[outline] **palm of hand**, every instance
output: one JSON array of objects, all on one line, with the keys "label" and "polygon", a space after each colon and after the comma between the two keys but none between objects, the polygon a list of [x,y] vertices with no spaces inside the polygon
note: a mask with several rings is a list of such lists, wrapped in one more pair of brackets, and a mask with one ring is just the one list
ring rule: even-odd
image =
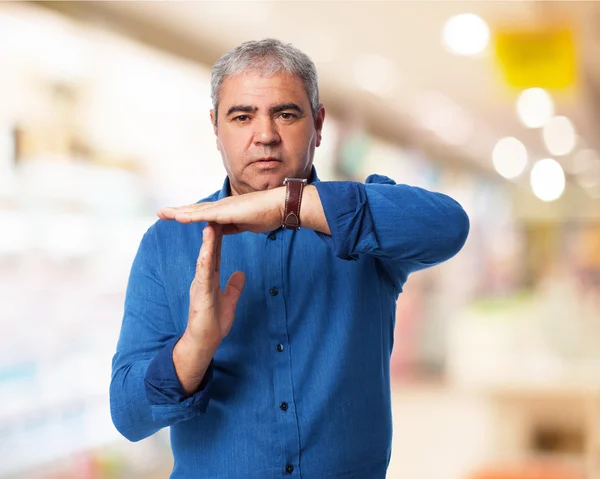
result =
[{"label": "palm of hand", "polygon": [[188,334],[197,344],[201,344],[208,349],[216,349],[222,340],[229,334],[234,320],[235,310],[245,282],[245,274],[239,271],[232,274],[228,281],[224,293],[220,287],[220,268],[221,248],[223,232],[219,225],[209,225],[203,231],[203,241],[196,267],[196,275],[190,287],[190,304],[188,324]]}]

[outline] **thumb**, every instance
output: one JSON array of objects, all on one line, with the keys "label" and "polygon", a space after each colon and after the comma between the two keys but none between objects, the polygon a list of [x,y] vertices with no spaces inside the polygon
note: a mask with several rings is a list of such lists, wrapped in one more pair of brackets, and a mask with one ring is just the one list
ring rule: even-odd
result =
[{"label": "thumb", "polygon": [[237,304],[245,284],[245,274],[240,271],[235,271],[230,277],[226,285],[223,304],[223,312],[225,317],[233,319]]}]

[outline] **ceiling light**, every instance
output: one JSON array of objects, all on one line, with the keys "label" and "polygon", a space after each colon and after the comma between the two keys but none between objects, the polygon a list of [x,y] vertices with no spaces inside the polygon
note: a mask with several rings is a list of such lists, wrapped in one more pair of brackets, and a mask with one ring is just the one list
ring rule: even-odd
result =
[{"label": "ceiling light", "polygon": [[557,116],[550,119],[543,127],[543,139],[548,150],[552,155],[561,156],[568,154],[573,150],[576,144],[576,136],[575,129],[571,121],[566,116]]},{"label": "ceiling light", "polygon": [[465,13],[454,16],[448,19],[444,25],[442,32],[442,40],[444,45],[451,53],[461,56],[470,56],[478,54],[484,51],[489,42],[490,33],[489,28],[485,21],[477,15],[470,13]]},{"label": "ceiling light", "polygon": [[533,88],[523,91],[519,96],[517,102],[517,112],[520,120],[527,128],[539,128],[545,125],[552,117],[554,113],[554,105],[552,99],[546,90],[539,88]]},{"label": "ceiling light", "polygon": [[579,150],[573,155],[569,169],[570,173],[577,175],[578,174],[585,174],[592,166],[596,162],[600,162],[600,157],[596,151],[592,149],[586,148]]},{"label": "ceiling light", "polygon": [[597,152],[591,149],[584,149],[578,151],[574,156],[572,170],[578,184],[585,189],[593,189],[600,186],[600,158]]},{"label": "ceiling light", "polygon": [[547,202],[553,201],[559,198],[563,193],[565,186],[565,176],[561,165],[554,159],[548,158],[537,161],[532,168],[530,178],[530,182],[533,193],[541,200]]},{"label": "ceiling light", "polygon": [[507,137],[498,141],[493,151],[492,157],[494,166],[497,172],[502,176],[508,179],[516,178],[523,172],[527,164],[528,158],[527,150],[523,143],[516,138],[512,137]]}]

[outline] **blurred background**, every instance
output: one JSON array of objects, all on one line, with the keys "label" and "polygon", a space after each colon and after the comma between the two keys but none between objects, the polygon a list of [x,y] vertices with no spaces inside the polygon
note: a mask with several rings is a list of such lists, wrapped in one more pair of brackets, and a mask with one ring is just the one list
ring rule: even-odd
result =
[{"label": "blurred background", "polygon": [[172,462],[166,430],[138,444],[129,444],[113,429],[108,408],[110,365],[120,327],[125,288],[132,259],[144,231],[155,221],[157,207],[191,203],[219,189],[225,175],[210,126],[210,67],[218,57],[242,41],[273,36],[296,45],[313,58],[319,70],[322,99],[327,111],[322,148],[317,149],[315,164],[321,178],[364,180],[371,172],[446,193],[459,200],[471,217],[471,234],[461,254],[441,266],[412,275],[399,301],[393,357],[394,445],[388,478],[433,479],[600,479],[600,45],[600,4],[593,2],[360,2],[256,2],[0,2],[0,479],[148,479],[168,477]]}]

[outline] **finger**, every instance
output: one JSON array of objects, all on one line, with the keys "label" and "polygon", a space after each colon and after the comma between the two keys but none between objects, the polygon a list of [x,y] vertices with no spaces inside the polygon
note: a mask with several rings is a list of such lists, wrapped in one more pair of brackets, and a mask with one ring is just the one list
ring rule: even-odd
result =
[{"label": "finger", "polygon": [[221,225],[215,224],[211,224],[215,228],[216,234],[216,240],[215,263],[215,272],[220,275],[221,259],[222,244],[223,234],[223,229]]},{"label": "finger", "polygon": [[216,235],[213,227],[209,225],[204,228],[203,233],[202,245],[199,254],[196,266],[196,278],[201,290],[206,293],[212,291],[212,281],[214,270],[214,252]]},{"label": "finger", "polygon": [[218,223],[218,219],[217,212],[211,211],[207,208],[197,209],[180,210],[172,214],[172,218],[179,222],[183,224],[187,224],[197,222]]},{"label": "finger", "polygon": [[157,215],[160,218],[166,220],[171,220],[175,219],[176,215],[187,210],[190,207],[185,206],[183,207],[164,207],[158,210]]},{"label": "finger", "polygon": [[177,215],[183,215],[195,211],[200,210],[212,205],[211,201],[189,205],[182,206],[176,207],[164,207],[158,210],[157,215],[160,218],[166,220],[172,220],[176,219]]},{"label": "finger", "polygon": [[245,284],[245,280],[246,278],[244,273],[240,271],[235,271],[230,277],[227,283],[223,299],[222,310],[226,318],[233,320],[238,301],[240,297]]},{"label": "finger", "polygon": [[174,219],[182,223],[201,222],[212,222],[222,224],[235,223],[235,210],[231,202],[226,202],[226,199],[213,202],[209,202],[202,204],[195,205],[191,208],[185,207],[174,213]]},{"label": "finger", "polygon": [[169,213],[168,208],[161,208],[161,209],[156,212],[158,213],[156,213],[159,218],[163,220],[170,220],[174,219]]}]

